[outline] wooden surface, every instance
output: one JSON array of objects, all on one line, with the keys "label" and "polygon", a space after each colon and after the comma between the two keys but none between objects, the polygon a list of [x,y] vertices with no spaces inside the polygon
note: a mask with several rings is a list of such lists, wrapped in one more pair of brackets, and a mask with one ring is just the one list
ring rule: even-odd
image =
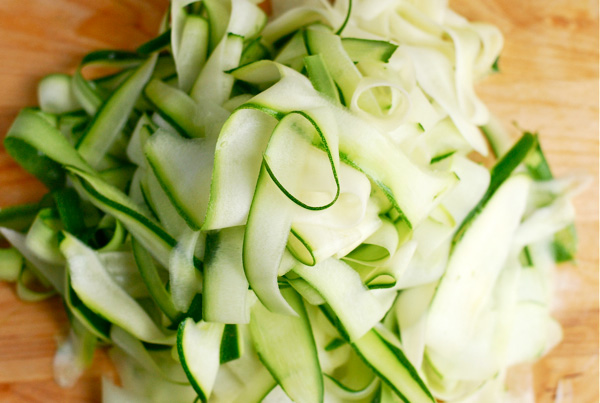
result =
[{"label": "wooden surface", "polygon": [[[564,340],[552,353],[532,368],[521,368],[513,378],[518,384],[533,378],[538,402],[553,402],[559,383],[564,403],[598,402],[598,134],[598,0],[451,0],[451,6],[470,19],[492,22],[504,32],[506,43],[500,62],[501,74],[492,76],[478,86],[478,91],[490,108],[508,127],[514,123],[523,129],[538,131],[555,174],[579,173],[592,177],[592,185],[575,200],[580,246],[578,265],[561,266],[556,277],[556,316],[564,327]],[[19,108],[36,103],[35,90],[38,79],[50,72],[72,72],[81,56],[93,49],[118,47],[132,49],[153,35],[167,4],[165,0],[0,0],[0,137],[4,136]],[[73,389],[63,390],[54,385],[51,365],[57,338],[65,332],[66,321],[60,301],[55,299],[41,303],[24,303],[17,300],[13,286],[0,283],[0,402],[100,402],[100,375],[110,373],[107,359],[99,353],[94,366]],[[0,207],[38,199],[45,192],[42,186],[18,168],[0,147]]]}]

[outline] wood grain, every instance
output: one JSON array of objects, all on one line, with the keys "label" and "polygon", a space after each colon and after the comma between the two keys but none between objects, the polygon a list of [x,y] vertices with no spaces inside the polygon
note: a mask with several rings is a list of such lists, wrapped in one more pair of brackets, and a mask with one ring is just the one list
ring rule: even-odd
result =
[{"label": "wood grain", "polygon": [[[522,367],[512,375],[516,384],[532,378],[538,402],[553,402],[559,383],[562,389],[563,403],[598,402],[598,396],[598,107],[598,1],[592,0],[451,0],[452,8],[471,19],[492,22],[504,32],[506,43],[500,62],[501,74],[491,76],[478,86],[478,92],[496,115],[509,127],[517,126],[540,134],[544,148],[556,175],[579,173],[591,177],[592,185],[576,199],[577,225],[581,243],[578,264],[560,267],[556,276],[556,316],[564,327],[564,341],[544,359],[532,367]],[[80,58],[88,51],[101,48],[121,48],[132,49],[154,34],[167,4],[165,0],[1,0],[0,8],[0,137],[4,135],[19,109],[36,103],[36,83],[43,75],[53,72],[72,72]],[[66,321],[60,301],[56,299],[34,304],[19,302],[12,286],[0,283],[0,402],[99,402],[101,374],[110,374],[110,367],[105,356],[99,352],[92,368],[73,389],[61,389],[54,384],[51,365],[57,338],[65,332]],[[17,167],[0,147],[0,207],[38,199],[45,191],[41,185]]]}]

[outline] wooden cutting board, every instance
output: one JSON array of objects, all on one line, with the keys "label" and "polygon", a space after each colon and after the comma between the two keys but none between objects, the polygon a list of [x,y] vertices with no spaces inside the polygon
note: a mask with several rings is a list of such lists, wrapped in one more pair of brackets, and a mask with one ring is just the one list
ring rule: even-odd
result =
[{"label": "wooden cutting board", "polygon": [[[575,200],[580,246],[578,264],[560,267],[556,276],[556,316],[564,327],[564,341],[548,356],[532,367],[523,367],[511,378],[514,383],[523,384],[532,378],[538,402],[553,402],[558,389],[563,403],[598,402],[598,97],[598,0],[452,0],[451,4],[457,11],[471,19],[492,22],[504,32],[506,43],[500,62],[501,74],[494,75],[478,86],[478,92],[492,110],[506,125],[539,132],[545,150],[556,175],[575,173],[591,177],[591,186]],[[154,34],[167,4],[167,0],[0,0],[0,139],[21,107],[36,104],[36,83],[43,75],[53,72],[73,72],[79,60],[86,52],[101,48],[134,48]],[[17,300],[13,286],[0,283],[0,402],[100,402],[100,377],[104,374],[110,375],[110,365],[102,353],[98,353],[93,367],[73,389],[62,390],[54,384],[52,372],[52,360],[57,341],[66,331],[66,319],[60,302],[57,298],[41,303],[24,303]],[[41,185],[17,167],[0,147],[0,207],[36,200],[46,192]]]}]

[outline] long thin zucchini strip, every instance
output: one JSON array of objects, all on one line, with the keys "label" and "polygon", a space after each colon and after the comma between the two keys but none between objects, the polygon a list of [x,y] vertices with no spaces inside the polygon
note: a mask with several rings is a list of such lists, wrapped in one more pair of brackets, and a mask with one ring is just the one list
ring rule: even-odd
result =
[{"label": "long thin zucchini strip", "polygon": [[[309,54],[313,55],[320,54],[323,58],[328,70],[340,89],[343,104],[349,106],[357,87],[362,79],[362,75],[344,49],[342,42],[339,36],[325,29],[309,27],[304,33],[304,37]],[[361,108],[371,113],[376,113],[379,107],[372,93],[368,92],[361,97],[360,102]]]},{"label": "long thin zucchini strip", "polygon": [[263,165],[256,188],[245,231],[243,249],[243,258],[244,270],[250,286],[264,306],[270,310],[281,314],[296,315],[294,311],[281,295],[278,287],[277,278],[279,266],[282,260],[291,226],[293,204],[280,190],[271,179]]},{"label": "long thin zucchini strip", "polygon": [[228,23],[231,13],[231,2],[224,2],[220,0],[203,0],[203,4],[206,10],[210,29],[210,33],[209,37],[210,41],[209,46],[209,51],[211,54],[215,52],[219,44],[227,34],[228,30]]},{"label": "long thin zucchini strip", "polygon": [[127,68],[139,65],[145,58],[133,52],[114,50],[102,50],[89,53],[83,57],[78,68],[73,76],[73,91],[76,98],[89,115],[94,116],[103,103],[103,96],[93,82],[86,80],[83,76],[82,72],[85,67],[98,64],[105,66],[118,67],[123,67]]},{"label": "long thin zucchini strip", "polygon": [[204,137],[205,134],[202,126],[198,124],[197,113],[198,106],[196,102],[183,91],[157,79],[152,79],[145,87],[144,94],[149,101],[153,104],[157,111],[169,124],[175,128],[180,135],[193,138]]},{"label": "long thin zucchini strip", "polygon": [[180,317],[181,313],[177,310],[173,304],[171,296],[167,290],[163,281],[158,272],[158,268],[154,262],[152,257],[136,239],[132,237],[132,248],[135,260],[143,280],[151,296],[161,310],[170,320],[174,322]]},{"label": "long thin zucchini strip", "polygon": [[[189,16],[185,9],[185,7],[193,3],[199,2],[199,0],[172,0],[170,3],[170,17],[171,23],[170,38],[171,50],[178,75],[181,81],[181,75],[187,75],[184,73],[180,73],[185,63],[180,62],[186,57],[183,53],[182,49],[184,38],[184,32],[186,23]],[[200,47],[203,46],[201,42]]]},{"label": "long thin zucchini strip", "polygon": [[65,289],[64,302],[67,308],[67,311],[83,326],[91,333],[100,340],[104,342],[108,341],[110,338],[110,333],[111,323],[103,317],[90,309],[87,306],[78,296],[72,287],[68,270],[64,273],[66,282]]},{"label": "long thin zucchini strip", "polygon": [[181,38],[180,50],[177,55],[175,64],[177,69],[179,89],[187,93],[191,90],[194,83],[205,65],[208,54],[209,38],[209,24],[207,20],[202,17],[195,15],[186,15],[185,22]]},{"label": "long thin zucchini strip", "polygon": [[230,117],[225,123],[217,141],[207,214],[202,229],[209,230],[241,225],[245,225],[262,163],[262,156],[267,146],[271,134],[278,121],[269,115],[253,109],[241,109],[232,113]]},{"label": "long thin zucchini strip", "polygon": [[453,244],[458,243],[474,219],[485,207],[488,202],[501,185],[506,181],[515,169],[523,162],[525,158],[535,145],[537,141],[535,137],[530,133],[525,133],[521,138],[496,164],[491,171],[490,183],[486,192],[478,204],[472,209],[456,231],[452,241]]},{"label": "long thin zucchini strip", "polygon": [[331,100],[336,104],[340,103],[340,99],[339,92],[330,74],[325,65],[323,57],[320,53],[315,55],[311,55],[304,58],[304,64],[307,70],[308,76],[315,89]]},{"label": "long thin zucchini strip", "polygon": [[210,323],[202,321],[195,323],[192,318],[187,318],[179,327],[177,338],[177,349],[182,366],[191,384],[198,395],[199,400],[206,403],[210,397],[220,364],[220,345],[224,328],[224,324],[214,323]]},{"label": "long thin zucchini strip", "polygon": [[[324,299],[335,313],[348,336],[351,341],[358,340],[384,317],[386,310],[375,297],[373,293],[365,288],[358,274],[353,269],[343,262],[331,257],[313,267],[298,265],[294,268],[294,272],[309,283]],[[331,284],[337,284],[333,288]]]},{"label": "long thin zucchini strip", "polygon": [[[156,37],[132,51],[102,50],[85,55],[73,76],[56,74],[45,77],[38,87],[40,109],[25,108],[16,119],[4,143],[10,155],[51,190],[41,202],[22,208],[0,209],[0,240],[14,245],[0,252],[0,278],[16,282],[16,293],[23,301],[39,301],[61,293],[72,331],[55,356],[56,381],[71,385],[91,361],[97,343],[114,345],[110,352],[121,385],[102,384],[106,402],[202,402],[225,403],[357,401],[370,403],[503,400],[505,366],[534,358],[558,343],[562,333],[548,310],[551,286],[547,277],[558,260],[573,259],[575,238],[570,198],[581,183],[578,179],[554,180],[535,134],[525,133],[514,147],[473,91],[473,82],[495,68],[502,38],[496,27],[469,22],[438,1],[401,1],[310,0],[299,6],[285,0],[181,0],[173,0]],[[471,160],[472,151],[486,152],[480,129],[486,134],[498,161],[491,170]],[[87,67],[115,67],[115,72],[98,78],[83,77]],[[272,8],[272,22],[263,10]]]},{"label": "long thin zucchini strip", "polygon": [[379,61],[387,63],[398,47],[399,46],[387,41],[346,37],[342,39],[342,45],[344,49],[353,62],[358,63],[362,61]]},{"label": "long thin zucchini strip", "polygon": [[263,10],[253,1],[245,0],[232,0],[232,6],[230,18],[228,22],[227,31],[244,37],[246,41],[251,40],[259,35],[267,23],[267,16]]},{"label": "long thin zucchini strip", "polygon": [[399,397],[406,403],[425,402],[435,402],[435,400],[425,384],[415,369],[406,357],[401,349],[386,339],[377,328],[373,328],[360,339],[352,343],[355,350],[365,361],[371,368],[395,393]]},{"label": "long thin zucchini strip", "polygon": [[317,403],[323,402],[324,396],[323,378],[320,366],[315,342],[312,333],[311,326],[300,296],[291,288],[286,288],[281,291],[298,316],[283,315],[271,312],[260,303],[254,305],[251,312],[250,331],[254,345],[261,360],[289,397],[295,402]]},{"label": "long thin zucchini strip", "polygon": [[70,234],[65,233],[65,237],[60,246],[62,251],[67,259],[71,284],[77,295],[90,309],[126,330],[142,340],[158,344],[172,344],[175,340],[161,331],[139,304],[114,282],[102,264],[97,254]]},{"label": "long thin zucchini strip", "polygon": [[[464,233],[463,237],[455,245],[444,275],[437,289],[428,313],[427,348],[444,358],[451,361],[461,356],[464,351],[468,349],[473,333],[482,326],[477,326],[478,321],[482,320],[488,301],[492,298],[494,286],[510,252],[512,239],[524,213],[529,188],[531,180],[523,175],[516,175],[505,181],[492,196]],[[495,242],[488,241],[492,235]]]},{"label": "long thin zucchini strip", "polygon": [[244,232],[244,227],[232,227],[208,235],[204,260],[204,280],[202,298],[203,296],[203,318],[207,321],[225,323],[248,323],[250,319],[250,309],[248,294],[248,281],[245,277],[242,256]]},{"label": "long thin zucchini strip", "polygon": [[59,130],[54,127],[41,113],[31,109],[24,109],[19,114],[8,131],[4,144],[9,154],[18,161],[28,171],[37,177],[50,188],[61,187],[64,182],[64,171],[60,165],[71,165],[87,172],[92,172],[92,168],[85,162]]},{"label": "long thin zucchini strip", "polygon": [[173,203],[154,173],[151,169],[145,171],[140,180],[140,186],[143,192],[145,205],[148,206],[166,231],[170,235],[176,240],[185,233],[190,227],[186,222]]},{"label": "long thin zucchini strip", "polygon": [[194,265],[194,254],[197,242],[201,232],[189,230],[182,235],[177,244],[172,250],[169,259],[169,270],[170,288],[173,304],[176,309],[183,312],[188,310],[194,297],[201,291],[202,283],[202,279],[199,272]]},{"label": "long thin zucchini strip", "polygon": [[154,255],[157,260],[167,268],[170,251],[176,245],[176,241],[160,226],[152,219],[150,218],[124,194],[117,189],[112,187],[96,177],[75,168],[68,168],[73,174],[73,178],[75,183],[94,205],[104,212],[112,215],[124,224],[127,229],[139,240],[142,245]]},{"label": "long thin zucchini strip", "polygon": [[64,265],[65,261],[58,248],[59,241],[58,236],[60,229],[60,223],[56,214],[55,210],[48,208],[43,208],[38,214],[28,231],[25,240],[25,246],[35,255],[43,261],[53,265],[59,266]]},{"label": "long thin zucchini strip", "polygon": [[214,103],[221,106],[228,99],[234,84],[234,78],[225,72],[238,66],[243,49],[244,37],[234,34],[227,34],[219,44],[209,58],[204,68],[198,77],[192,88],[191,93],[192,98],[197,101],[203,98],[209,99]]},{"label": "long thin zucchini strip", "polygon": [[328,18],[327,13],[320,9],[315,7],[297,7],[289,10],[268,24],[262,32],[263,38],[267,44],[275,44],[281,39],[292,33],[299,31],[303,27],[316,22],[327,22]]},{"label": "long thin zucchini strip", "polygon": [[83,158],[93,167],[97,167],[111,145],[123,128],[136,101],[151,76],[155,66],[158,54],[153,54],[120,86],[100,108],[94,117],[89,127],[77,145],[77,149]]},{"label": "long thin zucchini strip", "polygon": [[177,211],[191,228],[197,230],[202,227],[208,206],[210,186],[214,157],[214,143],[206,139],[197,139],[193,140],[183,139],[159,129],[147,142],[144,148],[147,159],[162,188],[173,204]]}]

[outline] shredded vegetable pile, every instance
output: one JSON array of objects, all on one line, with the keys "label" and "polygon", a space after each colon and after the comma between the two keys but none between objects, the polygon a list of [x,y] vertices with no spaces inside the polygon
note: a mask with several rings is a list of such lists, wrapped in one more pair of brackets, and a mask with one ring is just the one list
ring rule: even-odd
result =
[{"label": "shredded vegetable pile", "polygon": [[[39,83],[39,108],[22,109],[3,142],[10,155],[50,189],[39,203],[0,209],[0,232],[12,247],[0,250],[0,278],[14,282],[23,300],[40,300],[58,294],[63,300],[72,330],[55,355],[55,377],[61,386],[71,386],[91,363],[95,348],[107,349],[120,377],[118,384],[104,378],[102,392],[104,402],[461,402],[491,402],[507,400],[505,377],[509,366],[538,358],[561,340],[560,326],[550,315],[554,264],[573,259],[577,247],[570,199],[581,185],[576,178],[553,179],[536,135],[527,132],[514,142],[474,93],[474,82],[497,71],[503,36],[494,26],[468,21],[437,0],[273,1],[270,17],[253,0],[172,0],[158,36],[133,51],[101,50],[86,55],[74,75],[50,74]],[[84,71],[91,66],[110,66],[111,74],[90,78]],[[491,167],[475,162],[490,151],[495,161]]]}]

